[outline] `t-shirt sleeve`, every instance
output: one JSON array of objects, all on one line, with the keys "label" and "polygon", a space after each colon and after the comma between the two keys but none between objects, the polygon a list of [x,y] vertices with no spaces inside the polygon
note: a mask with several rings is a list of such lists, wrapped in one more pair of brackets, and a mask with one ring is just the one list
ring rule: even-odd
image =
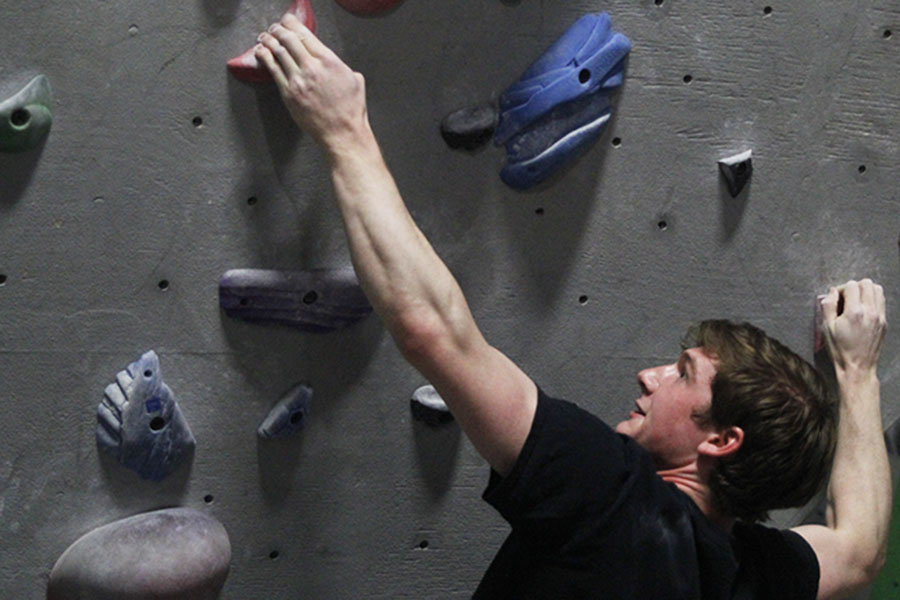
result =
[{"label": "t-shirt sleeve", "polygon": [[590,513],[594,518],[610,508],[628,485],[629,478],[642,452],[629,438],[617,434],[603,421],[572,403],[548,397],[539,389],[537,409],[532,427],[517,461],[508,476],[504,478],[492,470],[489,484],[483,496],[512,526],[525,533],[562,535],[565,522]]},{"label": "t-shirt sleeve", "polygon": [[813,600],[817,596],[820,571],[818,560],[813,549],[800,535],[793,531],[776,529],[756,524],[744,526],[745,530],[738,538],[740,542],[740,570],[737,581],[752,581],[751,587],[756,591],[756,597],[767,597],[802,600]]}]

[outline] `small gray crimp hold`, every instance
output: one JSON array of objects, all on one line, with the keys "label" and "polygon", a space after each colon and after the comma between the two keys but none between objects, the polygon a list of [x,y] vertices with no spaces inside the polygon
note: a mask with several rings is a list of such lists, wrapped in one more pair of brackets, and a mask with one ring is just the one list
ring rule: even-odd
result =
[{"label": "small gray crimp hold", "polygon": [[455,149],[475,150],[483,146],[491,140],[497,125],[499,116],[499,109],[493,104],[483,104],[475,106],[463,108],[448,114],[441,122],[441,135],[449,147]]},{"label": "small gray crimp hold", "polygon": [[752,175],[752,150],[748,150],[730,157],[719,160],[719,168],[724,177],[731,196],[733,198],[740,194]]},{"label": "small gray crimp hold", "polygon": [[425,385],[415,390],[411,399],[410,404],[413,417],[417,420],[431,426],[437,426],[448,423],[453,421],[454,419],[448,407],[432,385]]},{"label": "small gray crimp hold", "polygon": [[221,523],[205,513],[190,508],[172,508],[135,515],[94,529],[77,540],[59,557],[51,572],[46,596],[47,600],[124,600],[178,599],[211,600],[217,598],[228,574],[231,557],[231,546],[227,532]]},{"label": "small gray crimp hold", "polygon": [[271,439],[288,437],[302,430],[309,415],[313,393],[312,388],[304,383],[300,383],[291,388],[270,411],[265,419],[257,429],[257,435],[264,439]]}]

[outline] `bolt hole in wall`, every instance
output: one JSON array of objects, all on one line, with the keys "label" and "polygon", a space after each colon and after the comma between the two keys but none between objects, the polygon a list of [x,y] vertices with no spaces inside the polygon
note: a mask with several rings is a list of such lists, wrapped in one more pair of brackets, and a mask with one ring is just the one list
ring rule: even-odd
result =
[{"label": "bolt hole in wall", "polygon": [[258,200],[256,196],[252,196],[247,199],[247,204],[250,206],[254,206],[257,204]]},{"label": "bolt hole in wall", "polygon": [[198,116],[197,116],[192,119],[192,123],[194,127],[199,128],[203,125],[203,121],[202,117]]},{"label": "bolt hole in wall", "polygon": [[30,115],[29,111],[23,108],[21,108],[13,111],[10,117],[10,123],[15,127],[24,127],[30,120]]},{"label": "bolt hole in wall", "polygon": [[620,147],[622,143],[622,139],[619,137],[614,137],[611,142],[613,147]]},{"label": "bolt hole in wall", "polygon": [[686,74],[683,78],[684,83],[689,84],[691,83],[693,79],[692,75],[688,74]]},{"label": "bolt hole in wall", "polygon": [[159,280],[158,287],[161,291],[165,291],[169,289],[170,285],[169,281],[164,279],[160,281]]},{"label": "bolt hole in wall", "polygon": [[425,548],[426,550],[429,546],[429,542],[426,540],[422,540],[418,545],[419,548],[424,550]]},{"label": "bolt hole in wall", "polygon": [[203,499],[206,504],[211,504],[214,500],[214,496],[211,494],[206,494]]},{"label": "bolt hole in wall", "polygon": [[865,173],[867,170],[867,169],[866,165],[860,165],[858,168],[858,172],[861,174]]},{"label": "bolt hole in wall", "polygon": [[773,11],[773,8],[770,6],[765,6],[763,10],[764,15],[771,15]]},{"label": "bolt hole in wall", "polygon": [[664,2],[664,0],[655,0],[655,5],[658,6],[662,6]]},{"label": "bolt hole in wall", "polygon": [[660,220],[657,224],[658,229],[661,231],[665,231],[668,227],[668,223],[664,220]]},{"label": "bolt hole in wall", "polygon": [[886,39],[888,39],[892,37],[892,31],[889,29],[885,29],[883,33],[883,37]]},{"label": "bolt hole in wall", "polygon": [[545,211],[544,208],[538,208],[535,210],[535,214],[539,216],[540,216],[544,215]]},{"label": "bolt hole in wall", "polygon": [[6,284],[7,280],[7,276],[4,274],[0,274],[0,286],[4,286]]},{"label": "bolt hole in wall", "polygon": [[583,305],[587,304],[587,303],[589,299],[587,295],[581,295],[578,300],[579,304]]},{"label": "bolt hole in wall", "polygon": [[303,303],[309,305],[314,303],[317,301],[318,297],[317,293],[314,291],[310,291],[302,299]]},{"label": "bolt hole in wall", "polygon": [[269,558],[272,560],[277,560],[275,559],[279,558],[280,554],[278,550],[272,550],[269,554]]}]

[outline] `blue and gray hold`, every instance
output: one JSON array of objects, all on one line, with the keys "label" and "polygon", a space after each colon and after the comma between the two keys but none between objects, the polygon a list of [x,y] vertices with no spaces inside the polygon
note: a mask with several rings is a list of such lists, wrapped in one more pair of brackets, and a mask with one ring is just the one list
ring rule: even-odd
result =
[{"label": "blue and gray hold", "polygon": [[106,387],[103,400],[97,408],[98,425],[96,435],[98,446],[144,479],[160,481],[177,469],[181,462],[191,455],[195,446],[195,440],[171,390],[163,381],[157,354],[151,350],[117,374],[116,381]]},{"label": "blue and gray hold", "polygon": [[257,430],[257,434],[260,438],[267,439],[282,438],[290,436],[302,430],[309,416],[313,393],[313,389],[303,382],[292,387],[270,411]]},{"label": "blue and gray hold", "polygon": [[624,75],[624,60],[632,45],[624,34],[612,32],[610,17],[606,12],[582,16],[513,84],[500,97],[500,119],[495,135],[495,144],[506,146],[507,164],[501,172],[502,180],[513,188],[527,189],[544,180],[588,149],[599,137],[611,114],[610,91],[622,84]]},{"label": "blue and gray hold", "polygon": [[259,269],[232,269],[223,274],[219,283],[219,301],[227,316],[257,323],[275,323],[293,326],[307,332],[328,332],[345,327],[369,315],[373,309],[361,288],[352,267],[331,269],[315,269],[300,271],[283,271]]}]

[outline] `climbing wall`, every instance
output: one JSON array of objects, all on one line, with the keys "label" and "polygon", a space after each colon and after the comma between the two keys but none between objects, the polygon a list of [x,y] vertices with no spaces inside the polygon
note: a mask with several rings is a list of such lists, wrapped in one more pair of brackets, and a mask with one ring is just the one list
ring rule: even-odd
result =
[{"label": "climbing wall", "polygon": [[[0,598],[42,599],[53,563],[75,539],[96,527],[137,513],[173,505],[194,508],[218,518],[229,534],[233,555],[222,599],[468,598],[509,529],[480,498],[489,470],[455,424],[432,428],[412,419],[408,398],[425,380],[406,364],[375,315],[328,334],[233,320],[218,307],[218,281],[234,267],[294,270],[347,267],[349,258],[324,159],[310,139],[295,129],[274,88],[237,82],[224,66],[287,8],[283,0],[193,0],[182,2],[75,0],[0,5],[0,103],[42,73],[52,85],[52,127],[36,148],[0,157]],[[900,78],[900,7],[895,0],[734,2],[538,0],[405,0],[386,13],[359,17],[331,0],[312,0],[320,37],[367,78],[370,120],[412,215],[457,277],[488,340],[512,357],[548,393],[578,402],[613,423],[625,417],[637,394],[636,371],[675,357],[686,325],[703,318],[723,317],[753,322],[812,359],[814,298],[833,284],[869,275],[886,288],[889,322],[900,323]],[[512,190],[497,177],[505,159],[502,149],[450,150],[438,132],[442,118],[457,109],[492,100],[583,13],[605,11],[632,42],[624,83],[613,95],[613,114],[598,142],[579,160],[528,192]],[[118,372],[151,348],[197,443],[192,458],[158,483],[140,477],[97,449],[97,407]],[[260,440],[255,431],[280,396],[301,381],[315,390],[303,431],[290,439]],[[900,334],[888,333],[881,364],[884,423],[900,416]],[[735,199],[729,193],[716,161],[749,149],[753,152],[753,178]]]}]

